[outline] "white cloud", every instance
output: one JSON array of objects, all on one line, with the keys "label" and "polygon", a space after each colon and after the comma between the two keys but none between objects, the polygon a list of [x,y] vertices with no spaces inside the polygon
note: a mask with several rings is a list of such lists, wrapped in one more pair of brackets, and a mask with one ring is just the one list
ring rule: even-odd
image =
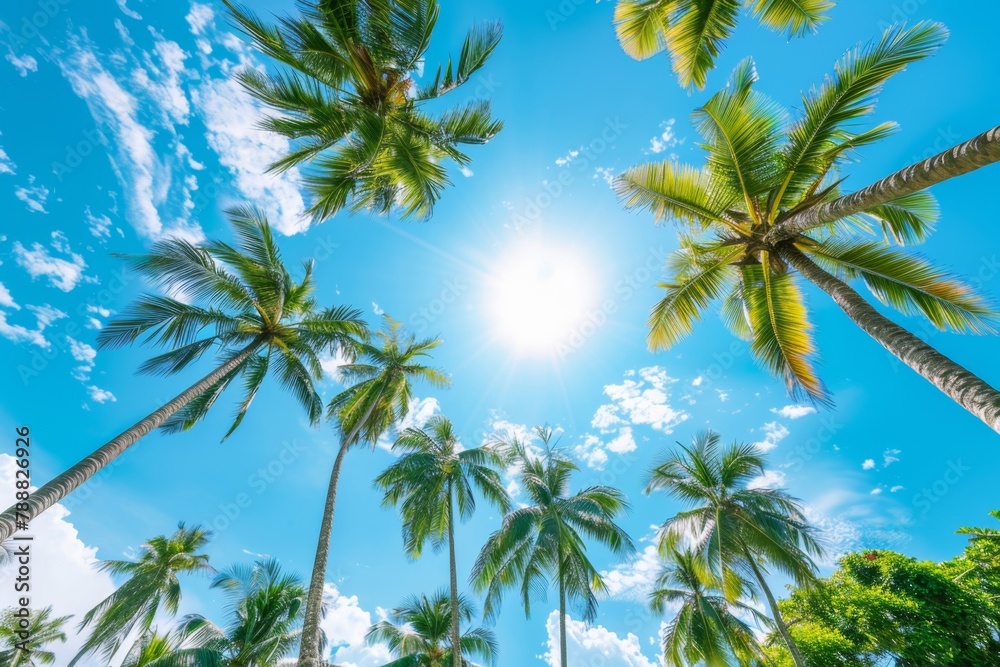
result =
[{"label": "white cloud", "polygon": [[564,166],[570,163],[580,155],[580,149],[573,149],[568,151],[565,155],[555,159],[555,164],[559,166]]},{"label": "white cloud", "polygon": [[758,488],[772,489],[783,488],[786,484],[787,479],[785,472],[776,470],[766,469],[763,474],[751,480],[747,485],[749,489],[760,489]]},{"label": "white cloud", "polygon": [[604,392],[613,402],[600,406],[592,419],[592,426],[606,433],[623,426],[644,424],[665,433],[671,433],[676,426],[690,417],[686,412],[671,405],[668,386],[677,382],[658,366],[641,368],[638,372],[639,379],[632,379],[636,375],[635,371],[626,372],[626,380],[621,384],[604,386]]},{"label": "white cloud", "polygon": [[[394,435],[410,428],[421,428],[433,415],[440,413],[440,405],[436,398],[431,397],[423,399],[415,397],[410,402],[408,413],[390,430]],[[377,446],[389,452],[392,448],[392,436],[387,435],[380,438]]]},{"label": "white cloud", "polygon": [[[642,652],[640,641],[636,635],[629,633],[623,638],[601,625],[588,625],[583,622],[567,618],[567,641],[568,663],[572,665],[614,665],[618,667],[656,667],[657,663],[647,658]],[[548,635],[547,650],[543,657],[549,667],[560,667],[559,644],[559,611],[552,611],[546,622],[546,627]]]},{"label": "white cloud", "polygon": [[896,493],[904,489],[905,487],[901,485],[895,485],[890,488],[890,492],[892,493]]},{"label": "white cloud", "polygon": [[763,426],[764,436],[763,440],[758,441],[754,443],[758,450],[766,453],[776,448],[782,439],[788,436],[790,432],[784,425],[777,422],[768,422]]},{"label": "white cloud", "polygon": [[0,283],[0,307],[13,309],[19,311],[21,307],[15,302],[10,292],[3,283]]},{"label": "white cloud", "polygon": [[193,2],[190,10],[186,17],[186,20],[190,27],[191,33],[197,36],[205,33],[207,26],[214,24],[214,10],[210,5]]},{"label": "white cloud", "polygon": [[474,176],[474,171],[464,165],[459,165],[459,170],[462,175],[466,178],[470,178]]},{"label": "white cloud", "polygon": [[292,168],[279,175],[267,173],[268,166],[290,152],[289,140],[257,127],[264,111],[242,88],[234,78],[228,76],[223,79],[209,80],[196,90],[193,96],[196,104],[203,116],[209,144],[217,154],[220,162],[234,176],[236,187],[244,197],[255,202],[267,212],[271,224],[281,233],[289,235],[307,231],[311,221],[304,215],[305,205],[298,187],[301,179],[298,169]]},{"label": "white cloud", "polygon": [[901,450],[897,449],[886,449],[883,454],[883,468],[887,467],[900,460],[897,456],[901,454]]},{"label": "white cloud", "polygon": [[127,0],[116,0],[118,6],[123,13],[127,16],[133,19],[138,20],[142,20],[142,16],[137,12],[127,7]]},{"label": "white cloud", "polygon": [[772,407],[771,412],[788,419],[797,419],[812,414],[816,413],[816,408],[811,406],[797,405],[787,405],[779,409]]},{"label": "white cloud", "polygon": [[9,45],[6,58],[17,70],[21,77],[26,77],[29,72],[36,72],[38,68],[38,64],[36,59],[30,55],[26,54],[22,56],[17,55]]},{"label": "white cloud", "polygon": [[67,335],[66,339],[69,344],[71,354],[76,361],[81,363],[72,373],[74,378],[83,382],[87,381],[90,377],[90,373],[94,367],[97,353],[94,348]]},{"label": "white cloud", "polygon": [[107,402],[116,402],[117,400],[115,396],[110,391],[102,389],[94,385],[91,385],[87,387],[90,399],[100,404],[103,404]]},{"label": "white cloud", "polygon": [[[73,629],[85,613],[114,591],[115,587],[109,575],[98,571],[97,549],[86,545],[79,537],[76,528],[67,518],[71,513],[62,505],[58,503],[31,521],[29,534],[34,536],[31,546],[33,573],[31,602],[34,609],[52,605],[55,616],[74,615],[67,627],[68,642],[51,645],[56,655],[56,664],[68,664],[79,649],[84,638],[74,633]],[[16,465],[13,457],[0,453],[0,504],[6,507],[14,503]],[[10,567],[0,568],[0,609],[16,605],[16,594],[11,581],[12,571]]]},{"label": "white cloud", "polygon": [[392,656],[385,644],[365,645],[364,637],[373,622],[372,615],[360,607],[358,598],[354,596],[345,596],[331,582],[324,585],[324,600],[327,611],[320,625],[327,636],[328,648],[327,658],[344,667],[379,667],[391,661]]},{"label": "white cloud", "polygon": [[46,277],[50,285],[66,292],[72,291],[81,280],[95,283],[95,279],[86,278],[83,274],[86,264],[82,256],[72,252],[62,232],[56,231],[51,233],[52,241],[51,246],[56,252],[66,255],[68,259],[53,256],[48,250],[38,243],[33,243],[31,250],[27,249],[19,242],[15,241],[13,247],[16,262],[33,278]]},{"label": "white cloud", "polygon": [[649,153],[658,154],[676,146],[680,143],[674,132],[675,119],[669,119],[660,123],[661,132],[650,140],[648,151]]},{"label": "white cloud", "polygon": [[603,180],[609,187],[613,187],[615,178],[616,177],[614,169],[610,167],[596,167],[593,178]]},{"label": "white cloud", "polygon": [[111,219],[106,215],[101,215],[97,216],[93,215],[89,207],[87,207],[85,212],[88,229],[93,236],[99,239],[106,239],[110,236]]},{"label": "white cloud", "polygon": [[50,348],[51,344],[43,335],[48,326],[54,321],[67,317],[66,313],[58,310],[46,304],[41,306],[28,305],[27,309],[34,314],[36,321],[36,329],[28,329],[21,325],[9,324],[6,311],[0,310],[0,335],[15,343],[27,342],[46,349]]},{"label": "white cloud", "polygon": [[[630,601],[645,605],[663,566],[655,542],[645,546],[642,551],[633,556],[625,563],[620,564],[609,570],[600,572],[608,591],[608,596],[612,599]],[[651,536],[643,540],[653,542],[659,533],[657,529]]]},{"label": "white cloud", "polygon": [[603,470],[609,459],[608,452],[620,455],[634,451],[637,447],[630,427],[623,427],[613,439],[606,443],[598,436],[591,434],[585,434],[582,439],[572,450],[574,455],[589,467],[598,470]]},{"label": "white cloud", "polygon": [[875,466],[875,460],[870,458],[865,460],[862,464],[862,470],[872,470]]},{"label": "white cloud", "polygon": [[0,174],[7,174],[12,175],[16,173],[16,165],[13,163],[4,149],[0,146]]},{"label": "white cloud", "polygon": [[695,378],[694,378],[691,383],[693,387],[698,387],[702,384],[704,380],[703,376],[699,376]]},{"label": "white cloud", "polygon": [[879,495],[883,493],[883,489],[881,487],[877,487],[873,489],[872,489],[870,493],[872,495]]},{"label": "white cloud", "polygon": [[[191,182],[187,179],[174,177],[171,167],[173,157],[157,155],[153,142],[156,132],[138,120],[154,112],[164,121],[182,116],[183,104],[177,96],[172,76],[176,74],[176,52],[159,37],[154,48],[163,63],[155,65],[148,53],[143,56],[147,68],[135,67],[129,76],[123,75],[117,78],[100,62],[94,50],[77,36],[70,36],[68,52],[59,54],[58,61],[63,74],[77,95],[85,101],[95,121],[110,132],[115,153],[110,156],[112,167],[127,193],[128,219],[142,238],[156,240],[168,236],[181,236],[196,241],[204,238],[200,226],[187,220],[187,214],[192,205],[190,198]],[[111,60],[118,68],[136,62],[117,55]],[[150,99],[141,100],[122,84],[127,82]],[[175,137],[175,152],[182,156],[186,151]],[[166,124],[165,131],[174,134],[172,124]],[[150,72],[159,78],[151,79]]]},{"label": "white cloud", "polygon": [[181,86],[181,79],[185,72],[185,61],[189,55],[176,43],[160,37],[156,34],[153,52],[158,56],[155,61],[149,51],[142,53],[144,67],[137,67],[132,74],[132,79],[139,87],[148,92],[154,105],[162,115],[164,127],[172,123],[187,125],[190,106],[187,96]]},{"label": "white cloud", "polygon": [[28,187],[15,187],[15,196],[25,204],[30,212],[48,213],[45,207],[50,190],[42,185],[35,185],[35,177],[30,175],[28,181]]}]

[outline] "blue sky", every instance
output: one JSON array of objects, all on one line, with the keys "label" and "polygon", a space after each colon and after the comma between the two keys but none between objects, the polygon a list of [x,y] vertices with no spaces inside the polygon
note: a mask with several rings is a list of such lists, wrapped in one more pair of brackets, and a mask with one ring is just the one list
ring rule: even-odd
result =
[{"label": "blue sky", "polygon": [[[977,2],[976,11],[938,0],[841,1],[817,36],[787,41],[744,19],[710,77],[706,94],[679,89],[665,56],[638,63],[621,54],[610,23],[614,3],[571,0],[449,3],[443,10],[429,60],[457,49],[466,28],[478,19],[502,18],[507,34],[489,65],[456,98],[490,97],[507,127],[493,142],[472,152],[471,173],[458,172],[429,223],[341,216],[311,229],[303,219],[299,176],[264,177],[262,168],[287,146],[252,128],[259,112],[229,77],[233,70],[260,62],[230,30],[218,3],[21,1],[0,8],[0,204],[0,345],[4,360],[0,431],[28,424],[35,439],[33,476],[45,481],[177,393],[194,375],[159,380],[133,375],[146,350],[94,352],[97,329],[147,287],[123,271],[112,253],[139,252],[162,235],[228,236],[221,212],[230,203],[252,200],[268,211],[290,265],[313,256],[321,301],[391,314],[420,335],[444,337],[434,362],[453,378],[449,391],[418,386],[413,422],[438,411],[452,418],[467,443],[478,443],[496,429],[548,423],[562,428],[561,445],[581,463],[577,484],[612,483],[627,492],[634,510],[623,522],[641,546],[635,559],[622,563],[595,549],[594,558],[613,586],[595,627],[571,623],[571,659],[578,664],[655,665],[659,621],[638,605],[650,581],[650,529],[678,509],[670,500],[641,495],[642,473],[663,448],[709,426],[729,438],[761,443],[770,460],[767,480],[801,497],[837,552],[866,547],[892,547],[925,559],[945,559],[962,548],[955,527],[984,520],[1000,459],[994,434],[857,330],[821,292],[806,290],[822,355],[822,371],[837,403],[831,412],[798,405],[750,359],[749,350],[711,317],[673,351],[651,354],[644,345],[644,327],[663,256],[675,247],[673,232],[622,209],[605,179],[636,163],[671,158],[700,165],[702,157],[688,117],[744,55],[756,57],[761,89],[794,110],[802,91],[819,82],[846,49],[879,33],[892,20],[940,19],[953,32],[942,52],[894,79],[881,96],[874,121],[897,120],[902,130],[853,164],[846,187],[858,187],[993,126],[1000,97],[992,66],[1000,56],[993,30],[1000,6]],[[220,445],[232,408],[223,404],[203,425],[181,436],[150,436],[64,505],[39,519],[38,602],[79,616],[112,589],[93,559],[129,557],[146,537],[171,531],[179,519],[215,528],[210,554],[218,567],[268,554],[298,573],[308,573],[335,439],[331,429],[310,430],[295,405],[269,384],[235,436]],[[341,489],[329,578],[334,605],[326,625],[342,665],[380,665],[380,650],[360,643],[367,625],[412,592],[431,592],[448,581],[443,554],[412,563],[403,556],[397,516],[381,508],[370,482],[393,458],[383,449],[350,453]],[[941,210],[939,230],[921,251],[996,297],[1000,244],[989,204],[997,173],[994,166],[936,188]],[[502,646],[500,665],[547,664],[554,599],[536,604],[528,621],[511,598],[496,627]],[[934,345],[996,386],[1000,381],[995,339],[938,333],[899,316]],[[466,572],[499,517],[485,506],[459,533],[461,570]],[[512,279],[533,295],[562,294],[543,305],[566,316],[545,324],[531,308],[510,308]],[[204,580],[188,580],[183,611],[219,615],[221,602]],[[251,1],[260,13],[291,11],[293,2]],[[545,334],[546,348],[525,347],[525,332]],[[9,480],[10,459],[0,454],[0,472]],[[0,605],[10,604],[10,585],[2,585]],[[325,396],[340,387],[328,378]]]}]

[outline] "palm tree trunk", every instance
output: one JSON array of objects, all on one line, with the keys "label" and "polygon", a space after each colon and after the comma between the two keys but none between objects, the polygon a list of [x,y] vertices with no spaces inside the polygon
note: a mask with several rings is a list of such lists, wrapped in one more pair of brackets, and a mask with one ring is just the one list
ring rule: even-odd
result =
[{"label": "palm tree trunk", "polygon": [[561,667],[568,667],[568,647],[566,623],[566,599],[565,584],[562,569],[561,555],[558,571],[559,585],[559,623],[560,645],[560,657]]},{"label": "palm tree trunk", "polygon": [[452,650],[454,667],[463,667],[460,627],[458,582],[457,577],[457,563],[454,530],[454,507],[452,482],[448,481],[448,527],[450,571],[451,619]]},{"label": "palm tree trunk", "polygon": [[307,602],[300,639],[300,650],[298,667],[322,667],[320,622],[322,615],[322,607],[323,591],[334,519],[337,489],[339,481],[340,472],[345,454],[372,413],[379,400],[375,400],[371,405],[363,418],[358,423],[347,438],[343,438],[332,470],[326,498],[318,543],[307,596]]},{"label": "palm tree trunk", "polygon": [[300,641],[299,667],[319,667],[323,664],[320,653],[321,643],[320,621],[322,616],[322,604],[327,564],[334,520],[337,489],[343,461],[351,440],[344,440],[341,445],[334,463],[329,483],[316,553],[308,592],[307,601]]},{"label": "palm tree trunk", "polygon": [[821,226],[927,188],[951,178],[965,174],[1000,160],[1000,125],[944,152],[909,166],[859,191],[808,209],[790,216],[776,225],[767,236],[766,241],[773,243],[787,239],[810,229]]},{"label": "palm tree trunk", "polygon": [[807,279],[829,294],[840,307],[858,326],[909,367],[918,373],[996,432],[1000,433],[1000,392],[911,333],[882,315],[846,283],[826,272],[796,248],[789,245],[779,249],[779,255],[793,266]]},{"label": "palm tree trunk", "polygon": [[30,521],[85,483],[146,435],[161,425],[169,418],[245,362],[262,344],[262,339],[256,339],[240,352],[170,401],[32,493],[24,503],[28,508],[17,509],[21,502],[9,508],[0,515],[0,542],[7,540],[18,528],[18,522]]},{"label": "palm tree trunk", "polygon": [[758,567],[752,554],[747,551],[745,555],[753,571],[759,585],[766,598],[773,620],[783,640],[791,655],[794,664],[798,667],[806,667],[806,661],[792,638],[782,617],[776,601],[762,573]]}]

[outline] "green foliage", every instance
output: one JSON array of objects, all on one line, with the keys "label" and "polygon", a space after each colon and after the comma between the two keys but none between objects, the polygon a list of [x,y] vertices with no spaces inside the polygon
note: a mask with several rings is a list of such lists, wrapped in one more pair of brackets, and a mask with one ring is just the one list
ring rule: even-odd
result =
[{"label": "green foliage", "polygon": [[179,574],[202,574],[214,572],[207,555],[202,552],[211,534],[198,526],[188,529],[182,522],[173,536],[156,536],[143,545],[139,558],[133,561],[108,560],[102,563],[100,569],[116,577],[126,578],[124,583],[85,615],[80,625],[80,631],[90,626],[90,634],[70,666],[95,653],[100,653],[107,662],[117,653],[130,633],[137,629],[142,637],[148,633],[157,614],[161,612],[172,615],[177,613],[181,597]]},{"label": "green foliage", "polygon": [[435,415],[421,428],[407,428],[395,442],[392,449],[401,457],[375,479],[376,486],[384,491],[383,506],[399,506],[403,522],[404,542],[408,553],[415,558],[420,557],[424,543],[429,539],[436,548],[445,543],[449,529],[455,527],[454,514],[456,504],[459,518],[469,519],[476,510],[476,490],[504,514],[510,509],[510,500],[500,475],[505,460],[494,447],[463,449],[449,419]]},{"label": "green foliage", "polygon": [[[453,662],[453,657],[450,632],[452,623],[450,598],[446,591],[440,591],[431,596],[422,595],[409,597],[401,606],[390,611],[388,618],[372,626],[365,637],[369,644],[384,643],[397,659],[384,667],[449,667]],[[479,658],[491,665],[495,664],[499,650],[496,638],[491,631],[481,628],[471,628],[460,633],[461,650],[463,658]],[[464,596],[459,597],[460,625],[465,626],[471,623],[476,614],[475,606]]]},{"label": "green foliage", "polygon": [[[890,660],[900,667],[980,665],[1000,665],[1000,616],[989,586],[997,587],[1000,564],[996,551],[984,555],[975,539],[960,557],[942,564],[921,561],[890,551],[872,551],[845,556],[840,562],[840,569],[815,590],[798,590],[781,606],[788,616],[798,619],[792,631],[810,664],[878,665]],[[776,664],[781,665],[784,658],[775,651]],[[831,662],[836,655],[843,662]],[[962,569],[971,565],[975,570]]]},{"label": "green foliage", "polygon": [[376,341],[359,343],[354,349],[358,358],[353,362],[341,365],[338,370],[341,381],[351,385],[331,400],[327,407],[327,416],[339,426],[344,444],[350,446],[364,442],[374,447],[380,437],[407,415],[412,397],[411,381],[423,380],[437,387],[445,387],[451,382],[442,372],[420,363],[442,340],[438,338],[420,340],[404,334],[402,325],[387,316],[383,316],[383,327],[376,335]]},{"label": "green foliage", "polygon": [[260,126],[294,141],[294,150],[271,166],[273,172],[310,165],[305,181],[315,198],[311,210],[317,219],[329,219],[344,207],[384,214],[397,210],[404,216],[428,217],[450,179],[441,163],[450,158],[460,167],[471,163],[464,146],[488,143],[504,125],[491,116],[489,101],[476,101],[450,108],[435,118],[424,110],[425,103],[445,96],[468,82],[474,73],[483,67],[499,43],[503,29],[499,22],[486,23],[467,32],[459,57],[438,67],[432,83],[418,89],[413,74],[422,66],[439,14],[439,4],[432,0],[309,1],[300,3],[301,16],[284,18],[275,25],[267,25],[247,9],[225,0],[237,25],[258,50],[276,61],[278,72],[268,74],[248,67],[237,75],[244,88],[273,112]]},{"label": "green foliage", "polygon": [[517,587],[522,604],[529,617],[532,598],[547,589],[552,580],[566,600],[579,606],[586,621],[595,620],[598,604],[597,593],[605,591],[603,579],[587,556],[586,539],[596,540],[619,556],[634,552],[634,544],[625,531],[615,523],[616,517],[629,509],[624,496],[618,489],[604,486],[589,487],[574,494],[570,493],[571,475],[579,469],[574,463],[553,448],[551,429],[539,428],[536,432],[542,443],[543,449],[511,437],[504,443],[518,469],[518,481],[526,496],[526,505],[507,514],[500,529],[493,533],[485,544],[473,569],[472,582],[475,589],[486,593],[484,611],[487,618],[496,618],[504,590]]},{"label": "green foliage", "polygon": [[[758,74],[750,58],[737,65],[727,86],[694,112],[693,121],[703,139],[706,161],[702,168],[668,162],[639,165],[625,171],[614,181],[619,197],[628,208],[649,210],[657,223],[670,220],[678,227],[679,248],[668,261],[663,298],[652,310],[648,324],[648,343],[653,350],[669,348],[690,334],[714,302],[722,302],[721,317],[737,336],[749,340],[755,360],[772,374],[783,379],[793,395],[801,394],[824,405],[832,400],[816,369],[816,348],[798,276],[787,258],[802,252],[842,280],[861,280],[877,299],[907,315],[920,315],[939,329],[990,334],[996,310],[970,286],[918,256],[890,247],[921,242],[931,233],[938,214],[934,199],[924,191],[909,195],[830,225],[775,242],[771,232],[790,216],[839,197],[840,171],[854,151],[889,136],[895,126],[883,123],[865,130],[857,125],[874,111],[876,96],[890,78],[912,64],[937,52],[948,33],[941,24],[922,22],[909,27],[892,27],[871,44],[848,51],[824,84],[805,95],[799,117],[790,121],[783,109],[754,89]],[[637,49],[653,48],[662,23],[679,30],[671,12],[681,12],[685,2],[625,2],[618,6],[637,22],[623,23]],[[790,25],[794,14],[787,3],[756,2],[754,8]],[[699,6],[729,13],[738,3],[703,2]]]},{"label": "green foliage", "polygon": [[53,618],[51,607],[29,610],[27,627],[21,626],[20,608],[12,608],[0,612],[0,667],[38,667],[55,664],[56,656],[46,647],[57,642],[65,642],[67,638],[64,628],[70,616]]},{"label": "green foliage", "polygon": [[144,374],[170,375],[181,371],[213,349],[220,359],[228,361],[250,346],[257,346],[252,354],[235,369],[168,419],[160,428],[169,433],[190,429],[205,417],[222,393],[236,380],[242,380],[244,394],[225,439],[238,427],[267,376],[271,376],[305,408],[311,424],[318,424],[322,416],[322,401],[313,382],[323,377],[319,355],[341,353],[351,359],[359,342],[368,338],[367,328],[359,310],[340,307],[319,310],[313,296],[312,261],[305,263],[303,279],[294,281],[285,266],[269,225],[263,213],[249,205],[230,209],[227,214],[237,244],[233,246],[218,240],[196,244],[175,236],[155,243],[146,255],[126,257],[129,266],[164,292],[181,297],[144,295],[126,313],[108,323],[97,336],[99,346],[114,348],[141,342],[171,349],[145,362],[139,369]]},{"label": "green foliage", "polygon": [[619,40],[624,51],[633,58],[646,59],[668,48],[675,72],[682,86],[704,88],[708,73],[714,68],[716,59],[735,27],[743,4],[766,27],[795,37],[815,30],[827,18],[825,13],[834,6],[833,0],[746,0],[742,3],[738,0],[619,0],[615,10],[615,23]]},{"label": "green foliage", "polygon": [[150,667],[191,667],[195,666],[228,667],[277,667],[297,646],[306,591],[297,576],[283,573],[276,560],[257,561],[252,566],[236,565],[216,577],[211,587],[222,590],[226,598],[229,621],[225,628],[217,626],[201,615],[189,615],[182,620],[179,629],[183,646],[164,659],[153,663]]}]

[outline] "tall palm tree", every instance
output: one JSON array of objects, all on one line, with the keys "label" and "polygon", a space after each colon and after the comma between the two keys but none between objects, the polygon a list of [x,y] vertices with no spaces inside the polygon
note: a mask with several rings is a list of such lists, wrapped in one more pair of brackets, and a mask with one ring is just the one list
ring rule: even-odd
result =
[{"label": "tall palm tree", "polygon": [[789,37],[800,36],[815,30],[827,17],[825,13],[836,4],[830,0],[708,0],[618,0],[615,11],[616,31],[623,50],[634,59],[647,59],[669,48],[674,70],[682,86],[704,88],[708,74],[715,66],[715,60],[736,25],[743,6],[754,14],[765,27],[787,33]]},{"label": "tall palm tree", "polygon": [[661,554],[668,555],[684,540],[702,556],[730,602],[737,602],[746,592],[745,582],[749,580],[765,597],[774,623],[798,666],[806,664],[789,634],[765,575],[772,568],[791,578],[800,587],[813,586],[816,581],[816,567],[812,558],[822,555],[822,549],[804,515],[798,500],[779,490],[760,487],[751,483],[764,473],[764,461],[754,445],[741,443],[723,446],[717,433],[706,431],[696,435],[690,447],[680,446],[651,468],[645,492],[662,491],[689,507],[666,521],[661,528],[659,543]]},{"label": "tall palm tree", "polygon": [[245,90],[276,113],[262,121],[262,127],[296,142],[293,151],[270,167],[277,173],[305,163],[313,167],[305,182],[315,197],[311,211],[318,219],[328,219],[348,204],[353,211],[367,210],[384,215],[397,208],[403,216],[429,217],[434,204],[450,181],[443,163],[447,158],[464,168],[471,160],[463,151],[466,145],[485,144],[501,130],[502,122],[492,118],[489,101],[474,101],[433,116],[424,106],[464,85],[486,62],[500,41],[503,26],[497,21],[470,30],[456,62],[451,61],[422,87],[417,82],[439,13],[439,4],[432,0],[313,0],[300,3],[301,16],[281,19],[276,25],[268,25],[250,12],[226,0],[237,24],[260,52],[276,61],[281,70],[273,75],[247,67],[237,75]]},{"label": "tall palm tree", "polygon": [[[383,667],[447,667],[458,653],[453,648],[458,646],[463,656],[474,656],[490,664],[495,664],[498,648],[497,640],[491,631],[481,628],[471,629],[460,635],[457,645],[450,629],[455,625],[453,616],[455,612],[448,593],[440,591],[429,597],[425,595],[410,597],[399,607],[391,611],[388,618],[372,626],[365,637],[369,644],[384,643],[397,659]],[[466,597],[461,596],[458,604],[459,625],[470,624],[476,613],[473,605]],[[457,664],[461,667],[472,667],[473,663],[463,658]]]},{"label": "tall palm tree", "polygon": [[141,636],[147,635],[156,616],[161,610],[171,615],[177,614],[181,596],[181,587],[178,575],[214,573],[207,554],[202,553],[210,538],[210,533],[197,526],[188,529],[182,522],[173,536],[156,536],[142,546],[141,555],[134,561],[107,560],[101,563],[100,570],[126,579],[121,586],[87,613],[80,624],[79,631],[91,627],[90,634],[77,655],[70,663],[71,667],[84,658],[98,651],[105,662],[110,662],[133,630],[138,630]]},{"label": "tall palm tree", "polygon": [[276,560],[268,559],[249,566],[241,565],[231,567],[216,578],[211,587],[222,590],[227,598],[228,624],[223,629],[198,614],[185,617],[179,629],[185,645],[161,663],[154,663],[155,667],[200,667],[209,665],[223,667],[275,667],[291,654],[299,638],[305,589],[298,577],[282,572]]},{"label": "tall palm tree", "polygon": [[586,621],[591,622],[597,616],[597,593],[606,590],[602,577],[587,556],[586,539],[594,540],[607,547],[618,556],[634,552],[634,544],[624,530],[615,523],[615,518],[629,509],[627,501],[618,489],[605,486],[590,487],[570,495],[571,474],[579,468],[553,448],[553,429],[540,428],[536,432],[544,447],[540,453],[528,443],[513,439],[506,442],[519,469],[518,478],[530,504],[513,511],[504,518],[501,528],[490,536],[474,566],[472,580],[475,590],[486,592],[485,613],[487,618],[496,618],[504,589],[517,586],[526,614],[530,616],[530,602],[533,593],[547,588],[551,579],[555,579],[559,596],[560,650],[562,667],[568,666],[566,626],[567,603],[579,603]]},{"label": "tall palm tree", "polygon": [[158,426],[169,433],[190,428],[203,418],[222,393],[236,378],[242,378],[245,393],[226,438],[239,426],[256,393],[269,373],[305,407],[310,423],[319,424],[323,410],[322,401],[312,381],[322,376],[319,354],[340,352],[350,355],[356,339],[368,335],[359,310],[341,307],[319,310],[313,297],[312,261],[306,262],[303,279],[294,281],[283,262],[265,216],[255,208],[244,206],[227,211],[237,246],[215,240],[194,244],[176,237],[155,243],[148,254],[126,258],[131,268],[168,294],[182,295],[183,300],[167,296],[142,295],[127,314],[108,323],[98,336],[99,347],[116,348],[142,341],[171,349],[145,362],[138,371],[143,374],[170,375],[181,371],[213,349],[223,362],[194,385],[31,494],[29,498],[0,514],[0,543],[7,539],[14,531],[79,487]]},{"label": "tall palm tree", "polygon": [[476,489],[503,514],[510,510],[510,500],[499,472],[505,465],[504,457],[492,446],[463,449],[450,420],[442,416],[435,416],[422,428],[407,428],[394,443],[393,451],[401,454],[401,458],[376,478],[376,485],[385,491],[383,506],[401,506],[405,546],[412,558],[420,558],[425,541],[430,540],[436,549],[448,542],[450,568],[450,593],[452,630],[451,645],[458,648],[453,654],[454,667],[463,665],[460,636],[460,600],[458,585],[455,539],[455,506],[462,519],[470,519],[476,508]]},{"label": "tall palm tree", "polygon": [[341,469],[346,453],[351,447],[365,443],[373,448],[381,437],[407,415],[412,397],[411,381],[422,380],[439,387],[447,386],[449,381],[442,373],[421,363],[441,341],[437,339],[418,340],[404,334],[401,324],[384,315],[382,329],[377,333],[376,340],[357,346],[358,361],[340,366],[341,380],[351,386],[333,398],[327,408],[327,416],[337,423],[341,436],[339,449],[331,473],[310,583],[299,657],[299,667],[316,667],[321,664],[321,635],[322,597],[335,511],[336,497]]},{"label": "tall palm tree", "polygon": [[696,664],[708,667],[727,667],[732,664],[752,664],[752,660],[761,656],[759,647],[750,627],[732,612],[739,611],[752,618],[759,616],[755,608],[740,602],[727,600],[721,589],[723,585],[701,555],[690,550],[671,549],[667,555],[667,566],[663,569],[649,598],[651,608],[662,615],[668,607],[679,607],[674,618],[662,632],[663,661],[667,667],[683,667]]},{"label": "tall palm tree", "polygon": [[933,23],[920,23],[910,28],[891,28],[878,41],[845,54],[828,82],[804,96],[802,117],[789,125],[781,108],[752,88],[757,76],[751,60],[739,64],[727,88],[718,93],[693,115],[706,144],[707,164],[703,169],[668,163],[632,167],[616,180],[617,190],[628,208],[648,208],[658,220],[673,219],[679,225],[680,247],[669,262],[664,297],[651,312],[649,342],[653,349],[669,348],[692,331],[711,301],[722,300],[721,316],[736,334],[750,341],[753,356],[771,372],[784,378],[790,390],[827,403],[830,396],[813,368],[814,342],[796,273],[828,293],[844,312],[885,348],[995,430],[1000,431],[1000,392],[877,311],[846,283],[859,278],[879,301],[906,314],[920,314],[941,330],[990,333],[994,309],[964,283],[920,257],[891,247],[921,242],[931,232],[936,215],[935,201],[922,189],[963,169],[1000,157],[1000,130],[994,144],[975,141],[918,169],[914,167],[853,195],[839,198],[839,169],[851,151],[885,138],[896,126],[888,122],[860,132],[855,125],[873,110],[876,94],[893,74],[937,51],[947,35],[944,27]]},{"label": "tall palm tree", "polygon": [[55,664],[56,654],[44,648],[56,642],[65,642],[67,638],[63,627],[71,616],[52,618],[52,606],[29,611],[27,628],[21,626],[22,618],[19,614],[21,608],[9,608],[0,615],[0,664],[4,667],[36,667]]}]

